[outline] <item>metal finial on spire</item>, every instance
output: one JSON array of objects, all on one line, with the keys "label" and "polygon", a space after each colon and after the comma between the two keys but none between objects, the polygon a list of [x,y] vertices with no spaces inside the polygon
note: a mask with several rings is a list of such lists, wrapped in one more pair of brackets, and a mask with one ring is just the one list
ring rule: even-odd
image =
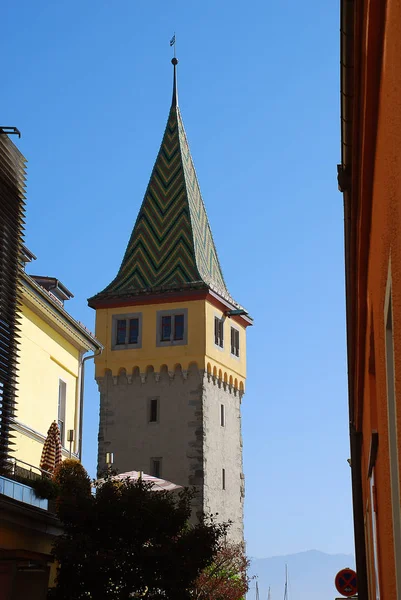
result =
[{"label": "metal finial on spire", "polygon": [[175,106],[178,104],[177,80],[176,69],[176,67],[178,63],[178,59],[176,57],[172,58],[171,63],[172,63],[174,68],[173,85],[173,90],[172,105]]},{"label": "metal finial on spire", "polygon": [[174,47],[174,56],[172,60],[171,61],[174,67],[173,89],[172,106],[177,106],[178,102],[177,101],[177,86],[176,67],[178,63],[178,61],[176,57],[176,37],[175,32],[174,34],[170,41],[170,47]]}]

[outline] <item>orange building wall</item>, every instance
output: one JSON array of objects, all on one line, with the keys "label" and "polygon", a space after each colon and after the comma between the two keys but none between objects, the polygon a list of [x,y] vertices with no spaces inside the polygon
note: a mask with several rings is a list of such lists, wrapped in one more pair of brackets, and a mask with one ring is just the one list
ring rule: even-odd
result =
[{"label": "orange building wall", "polygon": [[[381,600],[393,600],[397,598],[396,588],[392,520],[388,433],[386,356],[385,333],[385,299],[390,255],[391,261],[395,390],[401,390],[401,2],[394,0],[388,0],[384,40],[384,58],[382,68],[378,127],[377,131],[368,273],[367,322],[366,339],[363,420],[363,444],[362,473],[364,504],[370,512],[368,471],[371,433],[376,428],[379,435],[378,453],[375,468],[375,479],[377,499],[378,537]],[[401,463],[401,405],[397,415],[399,458]],[[373,567],[373,561],[368,559],[373,550],[367,536],[368,570]],[[369,373],[369,361],[372,368],[372,353],[374,357],[374,374]],[[398,396],[398,406],[401,398],[401,391]],[[367,513],[368,525],[370,517]]]}]

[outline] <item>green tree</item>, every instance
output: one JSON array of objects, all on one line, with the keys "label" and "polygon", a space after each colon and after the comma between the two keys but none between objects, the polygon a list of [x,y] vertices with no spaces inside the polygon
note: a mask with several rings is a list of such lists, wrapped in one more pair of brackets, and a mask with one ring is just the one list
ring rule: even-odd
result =
[{"label": "green tree", "polygon": [[149,484],[139,481],[114,482],[109,477],[97,490],[96,495],[88,494],[88,488],[83,477],[80,486],[65,472],[59,480],[60,495],[57,501],[58,515],[64,526],[64,534],[57,539],[54,548],[54,555],[59,564],[56,586],[50,593],[51,598],[57,600],[99,600],[114,599],[123,600],[142,597],[151,600],[186,600],[192,597],[193,583],[201,571],[211,564],[220,546],[220,540],[225,536],[228,525],[201,520],[197,525],[188,525],[194,493],[187,489],[177,492],[154,492]]}]

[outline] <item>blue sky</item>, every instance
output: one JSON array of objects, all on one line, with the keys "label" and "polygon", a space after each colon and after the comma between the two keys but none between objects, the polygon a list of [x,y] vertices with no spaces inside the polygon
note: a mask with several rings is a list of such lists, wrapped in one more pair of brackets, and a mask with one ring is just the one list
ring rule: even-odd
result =
[{"label": "blue sky", "polygon": [[[246,534],[249,555],[262,557],[314,548],[330,552],[353,552],[347,410],[342,199],[336,184],[336,166],[340,157],[339,124],[339,8],[336,3],[251,0],[187,1],[81,0],[59,1],[5,0],[0,47],[3,74],[1,124],[16,126],[23,132],[18,145],[29,160],[26,244],[39,257],[30,272],[58,277],[76,296],[67,306],[72,315],[94,328],[94,312],[86,306],[86,299],[103,288],[116,274],[141,202],[166,123],[171,96],[172,67],[169,40],[176,31],[180,106],[220,259],[230,291],[252,314],[256,325],[248,331],[248,383],[243,405],[244,462],[246,481]],[[87,370],[84,459],[91,473],[95,470],[99,399],[91,368]]]}]

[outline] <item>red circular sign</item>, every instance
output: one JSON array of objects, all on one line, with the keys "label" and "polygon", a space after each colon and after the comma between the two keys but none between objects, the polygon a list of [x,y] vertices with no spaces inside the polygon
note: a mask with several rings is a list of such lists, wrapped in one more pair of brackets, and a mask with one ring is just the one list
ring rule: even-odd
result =
[{"label": "red circular sign", "polygon": [[338,572],[335,578],[335,586],[338,592],[344,596],[348,597],[352,596],[357,593],[357,577],[356,572],[349,568],[345,568]]}]

